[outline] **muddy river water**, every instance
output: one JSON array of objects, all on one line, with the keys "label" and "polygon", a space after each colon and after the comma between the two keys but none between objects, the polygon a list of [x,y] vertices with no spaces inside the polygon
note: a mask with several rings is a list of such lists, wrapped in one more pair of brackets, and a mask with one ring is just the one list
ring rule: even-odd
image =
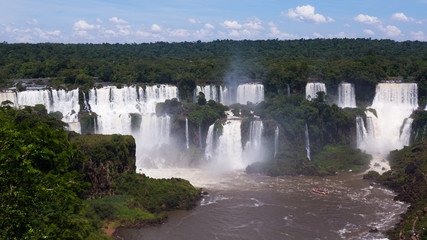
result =
[{"label": "muddy river water", "polygon": [[[169,214],[168,222],[159,226],[154,226],[137,229],[119,229],[117,233],[119,239],[135,240],[144,239],[181,239],[185,240],[218,239],[347,239],[386,239],[385,235],[380,232],[392,228],[399,220],[399,214],[406,212],[407,205],[401,202],[392,201],[395,195],[392,191],[363,179],[361,174],[346,173],[328,177],[308,177],[304,176],[290,177],[271,177],[260,175],[249,175],[239,171],[217,174],[209,173],[199,169],[163,169],[161,170],[150,170],[145,173],[153,177],[181,177],[187,179],[195,186],[202,188],[209,193],[203,198],[195,209],[188,211],[179,211]],[[317,187],[327,187],[330,193],[326,195],[315,193],[311,190]]]}]

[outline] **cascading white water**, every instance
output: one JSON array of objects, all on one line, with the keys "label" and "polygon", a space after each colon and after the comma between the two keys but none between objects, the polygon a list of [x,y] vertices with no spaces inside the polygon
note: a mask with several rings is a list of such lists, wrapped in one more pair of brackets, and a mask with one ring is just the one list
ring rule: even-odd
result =
[{"label": "cascading white water", "polygon": [[213,124],[209,127],[206,140],[205,157],[205,158],[208,162],[212,162],[214,161],[215,149],[215,143],[214,128],[214,124]]},{"label": "cascading white water", "polygon": [[222,133],[219,137],[217,141],[216,147],[207,147],[207,149],[213,149],[213,153],[209,152],[205,152],[206,154],[211,156],[210,161],[208,164],[211,167],[216,170],[242,169],[246,166],[243,162],[243,149],[241,139],[241,120],[227,120],[223,126]]},{"label": "cascading white water", "polygon": [[220,89],[219,93],[220,103],[224,105],[230,105],[234,103],[236,98],[234,97],[232,93],[233,93],[233,89],[230,87],[225,86],[221,86]]},{"label": "cascading white water", "polygon": [[203,148],[202,143],[202,128],[200,124],[198,128],[198,132],[199,146],[201,148]]},{"label": "cascading white water", "polygon": [[243,154],[244,162],[249,163],[257,162],[258,161],[262,161],[263,159],[264,152],[263,151],[263,134],[264,128],[263,124],[261,120],[254,120],[250,122],[249,129],[248,140],[244,148]]},{"label": "cascading white water", "polygon": [[222,133],[218,138],[214,131],[214,125],[211,125],[208,130],[206,141],[205,158],[210,169],[220,170],[220,171],[236,169],[242,169],[248,165],[256,161],[263,161],[263,146],[262,142],[263,126],[262,121],[255,120],[250,123],[248,141],[243,149],[242,145],[241,128],[241,120],[237,119],[229,119],[223,124]]},{"label": "cascading white water", "polygon": [[137,145],[136,150],[137,168],[152,167],[160,167],[166,164],[166,160],[157,154],[152,152],[170,141],[170,117],[166,115],[158,117],[155,113],[155,108],[157,103],[162,102],[168,99],[177,98],[178,92],[176,86],[162,85],[156,86],[147,86],[144,88],[133,86],[127,86],[119,89],[114,86],[109,86],[97,89],[91,89],[89,93],[89,99],[88,103],[92,111],[97,114],[97,128],[96,132],[100,134],[130,134],[134,136]]},{"label": "cascading white water", "polygon": [[275,158],[278,152],[278,148],[279,144],[278,146],[279,134],[279,127],[277,126],[275,130],[274,145],[274,156]]},{"label": "cascading white water", "polygon": [[338,87],[338,106],[342,108],[355,108],[356,106],[356,100],[355,93],[354,84],[348,83],[340,83]]},{"label": "cascading white water", "polygon": [[235,103],[246,104],[248,101],[256,104],[264,100],[264,88],[263,84],[257,83],[249,83],[245,84],[241,84],[237,86],[219,86],[211,85],[201,86],[197,86],[194,93],[194,101],[197,101],[197,96],[200,92],[204,93],[206,100],[213,100],[221,103],[225,105],[230,105]]},{"label": "cascading white water", "polygon": [[189,135],[188,122],[188,118],[186,117],[185,125],[185,129],[186,143],[186,148],[189,149]]},{"label": "cascading white water", "polygon": [[291,85],[287,84],[287,95],[290,96],[290,86]]},{"label": "cascading white water", "polygon": [[[411,120],[406,120],[414,110],[418,108],[418,91],[416,83],[381,83],[377,85],[375,98],[370,108],[375,109],[377,117],[370,111],[366,111],[367,121],[367,129],[359,148],[373,155],[374,159],[371,163],[371,168],[378,171],[382,172],[389,169],[389,164],[384,160],[391,150],[400,149],[405,145],[409,144],[410,129]],[[381,165],[380,169],[372,167],[374,165]]]},{"label": "cascading white water", "polygon": [[356,116],[356,134],[357,144],[357,148],[365,148],[364,144],[367,137],[368,136],[366,128],[362,117],[358,116]]},{"label": "cascading white water", "polygon": [[3,101],[8,101],[12,102],[15,107],[17,103],[17,97],[15,92],[10,91],[6,91],[4,92],[0,92],[0,103],[5,102]]},{"label": "cascading white water", "polygon": [[400,137],[399,135],[400,141],[404,144],[402,145],[409,146],[410,144],[410,140],[412,125],[414,119],[412,118],[406,118],[400,132]]},{"label": "cascading white water", "polygon": [[310,147],[309,136],[308,127],[306,123],[305,124],[305,131],[306,147],[307,158],[310,162],[311,160]]},{"label": "cascading white water", "polygon": [[320,83],[308,82],[306,86],[306,99],[310,100],[316,98],[317,98],[317,92],[323,92],[327,95],[326,86],[324,83]]},{"label": "cascading white water", "polygon": [[206,85],[204,86],[196,86],[196,89],[194,93],[195,102],[197,102],[197,97],[200,92],[202,92],[205,96],[206,101],[213,100],[217,102],[220,102],[220,97],[219,92],[218,90],[219,86],[213,85]]},{"label": "cascading white water", "polygon": [[11,92],[4,92],[0,93],[0,101],[8,100],[13,102],[14,106],[18,107],[29,106],[34,106],[40,104],[44,105],[49,113],[58,111],[62,113],[63,116],[62,121],[69,124],[69,129],[80,133],[80,125],[78,121],[78,114],[80,110],[79,99],[79,90],[75,89],[70,91],[62,90],[32,90],[19,92],[15,93]]},{"label": "cascading white water", "polygon": [[247,83],[249,84],[242,84],[237,87],[237,93],[236,102],[242,104],[247,104],[247,102],[251,102],[255,104],[256,104],[264,100],[264,86],[261,84],[251,84]]},{"label": "cascading white water", "polygon": [[91,113],[91,110],[87,100],[85,92],[83,90],[82,94],[83,92],[83,98],[84,110],[87,112]]}]

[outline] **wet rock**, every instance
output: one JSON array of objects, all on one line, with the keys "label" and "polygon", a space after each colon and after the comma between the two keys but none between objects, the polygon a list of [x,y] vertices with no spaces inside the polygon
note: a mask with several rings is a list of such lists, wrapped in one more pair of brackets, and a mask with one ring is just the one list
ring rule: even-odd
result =
[{"label": "wet rock", "polygon": [[379,231],[376,227],[372,227],[369,231],[369,232],[374,233]]}]

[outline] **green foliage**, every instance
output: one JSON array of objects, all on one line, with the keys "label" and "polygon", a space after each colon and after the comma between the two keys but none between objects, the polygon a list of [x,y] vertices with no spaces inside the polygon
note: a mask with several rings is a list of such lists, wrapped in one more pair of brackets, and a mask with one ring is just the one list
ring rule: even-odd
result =
[{"label": "green foliage", "polygon": [[197,103],[200,105],[206,105],[206,100],[205,96],[203,92],[199,92],[198,96],[197,97]]},{"label": "green foliage", "polygon": [[81,131],[82,134],[88,134],[95,133],[95,128],[97,120],[97,114],[95,113],[81,112],[79,115]]},{"label": "green foliage", "polygon": [[79,215],[83,207],[82,200],[77,196],[87,188],[87,184],[82,181],[83,176],[73,169],[85,159],[67,139],[65,133],[54,118],[37,113],[33,108],[27,108],[23,110],[5,109],[0,110],[0,120],[2,124],[0,128],[0,233],[1,239],[39,239],[43,238],[54,239],[85,239],[94,229]]},{"label": "green foliage", "polygon": [[427,43],[418,41],[397,42],[388,40],[354,39],[303,39],[281,41],[277,40],[239,41],[227,40],[207,42],[192,42],[170,43],[163,42],[135,44],[54,44],[50,43],[30,44],[14,44],[0,43],[0,87],[8,84],[7,79],[38,78],[52,77],[54,84],[78,85],[91,86],[94,80],[124,84],[129,82],[146,83],[164,83],[175,84],[179,87],[180,99],[190,101],[197,81],[204,80],[227,81],[236,83],[242,80],[255,79],[263,81],[267,93],[278,94],[287,93],[288,84],[292,92],[303,92],[308,77],[320,77],[328,86],[335,85],[343,80],[355,83],[357,100],[365,102],[372,100],[376,83],[391,76],[401,76],[406,80],[413,80],[419,83],[419,97],[424,100],[427,95],[427,85],[425,80],[427,75],[427,65],[426,61]]},{"label": "green foliage", "polygon": [[[271,124],[266,124],[266,139],[270,139],[272,145],[273,143],[275,129],[278,123],[280,131],[279,151],[275,159],[271,159],[264,164],[251,166],[248,170],[253,171],[259,170],[270,175],[294,175],[298,174],[315,175],[333,174],[338,171],[347,170],[351,169],[357,171],[362,171],[366,165],[368,157],[359,151],[348,147],[353,143],[355,136],[355,118],[359,111],[338,108],[335,104],[331,106],[321,101],[306,101],[302,95],[292,95],[290,96],[280,96],[268,99],[264,102],[258,105],[255,113]],[[305,141],[305,124],[307,124],[309,132],[311,153],[313,162],[308,161],[306,156]],[[243,129],[246,129],[248,123],[243,122]],[[244,133],[241,140],[245,141]]]},{"label": "green foliage", "polygon": [[411,116],[414,120],[412,124],[410,142],[413,143],[421,142],[427,139],[427,112],[425,111],[416,111]]},{"label": "green foliage", "polygon": [[313,157],[313,163],[317,165],[319,169],[319,171],[323,171],[329,174],[334,173],[340,171],[346,171],[351,170],[355,172],[361,172],[366,170],[371,159],[371,156],[362,152],[358,149],[354,149],[347,145],[331,146],[329,145],[324,147],[322,151],[318,154]]},{"label": "green foliage", "polygon": [[116,178],[121,174],[130,171],[134,172],[136,168],[135,165],[135,150],[136,148],[135,141],[132,136],[110,135],[100,135],[96,134],[88,135],[82,135],[71,133],[67,136],[71,142],[79,147],[83,154],[87,157],[88,161],[81,166],[79,170],[83,173],[86,173],[86,180],[92,184],[92,188],[86,195],[87,198],[97,198],[112,194],[113,192],[112,186]]},{"label": "green foliage", "polygon": [[179,99],[174,98],[170,100],[166,100],[165,102],[161,103],[157,103],[156,108],[156,114],[160,116],[166,114],[172,115],[176,115],[180,113],[181,111],[180,107],[181,108],[183,107],[182,103],[177,100]]},{"label": "green foliage", "polygon": [[152,179],[143,175],[137,174],[133,172],[127,172],[127,173],[120,175],[115,185],[115,191],[117,194],[128,195],[135,197],[128,203],[132,206],[147,210],[153,213],[158,213],[162,211],[181,209],[189,209],[193,207],[195,203],[195,201],[199,199],[199,190],[195,189],[188,181],[176,178],[168,179]]},{"label": "green foliage", "polygon": [[400,223],[396,225],[396,228],[387,232],[387,233],[391,239],[400,239],[401,234],[404,239],[410,239],[412,228],[414,227],[416,231],[420,233],[420,239],[424,239],[427,235],[427,211],[426,213],[427,201],[427,141],[420,142],[411,147],[405,147],[400,150],[392,151],[389,156],[391,171],[386,172],[378,178],[378,181],[387,186],[388,186],[398,193],[395,199],[411,203],[411,206],[403,216],[403,218]]},{"label": "green foliage", "polygon": [[380,176],[380,174],[378,172],[374,171],[370,170],[372,171],[370,171],[362,177],[364,178],[362,179],[377,180]]},{"label": "green foliage", "polygon": [[198,125],[207,126],[208,126],[214,123],[218,119],[225,117],[224,111],[228,110],[228,107],[225,106],[219,103],[217,103],[213,101],[208,101],[208,104],[204,105],[191,105],[189,109],[188,118],[189,121]]}]

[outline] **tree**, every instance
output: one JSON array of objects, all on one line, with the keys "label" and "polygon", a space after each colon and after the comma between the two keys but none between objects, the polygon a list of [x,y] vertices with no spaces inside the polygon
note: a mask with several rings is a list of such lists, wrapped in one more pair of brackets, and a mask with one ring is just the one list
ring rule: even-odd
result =
[{"label": "tree", "polygon": [[[88,223],[78,216],[83,207],[82,201],[78,196],[86,187],[82,180],[82,175],[77,172],[75,168],[85,159],[67,139],[64,130],[48,124],[52,119],[48,116],[42,117],[34,111],[24,118],[20,117],[19,113],[26,110],[2,109],[0,111],[0,120],[2,124],[0,128],[0,239],[85,239],[89,233]],[[49,121],[41,121],[42,118]]]}]

